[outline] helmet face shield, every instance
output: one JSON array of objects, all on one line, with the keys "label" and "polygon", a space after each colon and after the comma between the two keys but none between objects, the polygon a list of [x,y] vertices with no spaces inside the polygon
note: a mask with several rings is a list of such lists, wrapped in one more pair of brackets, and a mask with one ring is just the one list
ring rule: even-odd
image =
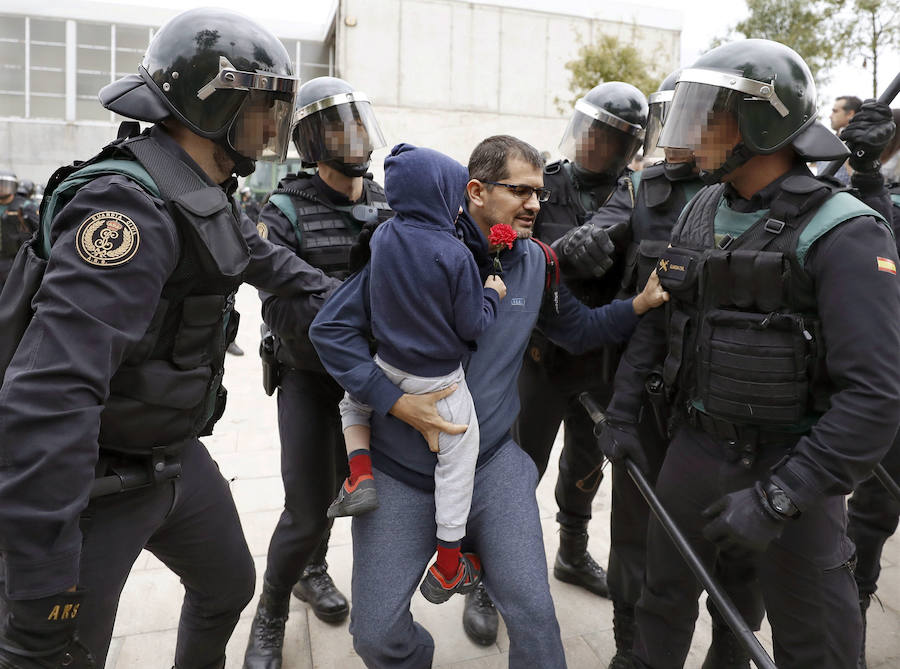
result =
[{"label": "helmet face shield", "polygon": [[679,149],[693,152],[700,168],[706,171],[715,170],[725,162],[741,139],[739,124],[740,103],[745,95],[739,92],[707,84],[679,81],[677,86],[657,145],[669,149]]},{"label": "helmet face shield", "polygon": [[368,99],[363,93],[355,92],[339,94],[317,101],[297,110],[294,115],[296,148],[302,160],[309,163],[335,161],[345,164],[367,164],[373,151],[384,146],[386,142]]},{"label": "helmet face shield", "polygon": [[567,158],[583,169],[596,174],[618,175],[631,160],[643,144],[644,131],[641,127],[627,122],[601,108],[596,107],[582,100],[576,102],[574,113],[567,127],[559,146],[561,153]]},{"label": "helmet face shield", "polygon": [[14,175],[8,174],[0,174],[0,198],[5,198],[16,194],[18,185],[17,179]]},{"label": "helmet face shield", "polygon": [[664,156],[658,142],[673,96],[673,91],[661,91],[650,95],[649,102],[649,109],[644,148],[644,158],[660,158]]},{"label": "helmet face shield", "polygon": [[291,120],[294,104],[293,98],[281,93],[274,94],[257,90],[251,90],[248,95],[229,132],[229,140],[232,147],[240,154],[252,160],[260,160],[272,162],[281,162],[285,160],[290,141]]}]

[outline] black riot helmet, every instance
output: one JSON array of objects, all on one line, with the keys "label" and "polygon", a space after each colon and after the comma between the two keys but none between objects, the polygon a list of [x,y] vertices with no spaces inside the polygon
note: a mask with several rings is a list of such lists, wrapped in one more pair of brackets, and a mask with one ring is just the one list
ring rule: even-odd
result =
[{"label": "black riot helmet", "polygon": [[0,199],[4,199],[16,194],[18,186],[18,181],[16,176],[13,172],[6,170],[0,170]]},{"label": "black riot helmet", "polygon": [[635,86],[622,82],[606,82],[594,87],[582,98],[576,101],[573,114],[559,146],[561,153],[572,161],[577,167],[590,173],[616,177],[631,160],[640,148],[644,139],[644,128],[647,121],[648,105],[645,97]]},{"label": "black riot helmet", "polygon": [[757,154],[770,154],[790,145],[804,161],[840,159],[848,156],[848,151],[841,141],[816,120],[816,87],[808,66],[797,53],[785,45],[769,40],[747,39],[720,46],[704,55],[691,67],[680,72],[666,121],[659,140],[659,146],[693,150],[697,156],[702,178],[709,183],[715,183]]},{"label": "black riot helmet", "polygon": [[658,141],[674,92],[676,82],[681,70],[676,70],[665,78],[659,86],[656,92],[652,93],[648,99],[649,107],[644,146],[644,156],[661,156],[661,149],[658,145]]},{"label": "black riot helmet", "polygon": [[35,188],[34,182],[28,179],[22,179],[18,184],[17,193],[29,199],[33,197]]},{"label": "black riot helmet", "polygon": [[372,151],[385,146],[385,141],[369,100],[365,94],[356,90],[346,81],[333,77],[318,77],[303,84],[299,90],[294,117],[293,141],[302,161],[306,164],[325,163],[347,176],[356,177],[363,176],[368,170]]},{"label": "black riot helmet", "polygon": [[156,123],[172,116],[197,135],[210,139],[221,145],[235,162],[235,173],[243,177],[253,171],[255,160],[284,161],[289,144],[291,118],[298,86],[286,48],[274,35],[248,17],[223,9],[201,8],[184,12],[171,19],[157,31],[136,74],[127,76],[103,88],[98,95],[103,106],[128,118]]}]

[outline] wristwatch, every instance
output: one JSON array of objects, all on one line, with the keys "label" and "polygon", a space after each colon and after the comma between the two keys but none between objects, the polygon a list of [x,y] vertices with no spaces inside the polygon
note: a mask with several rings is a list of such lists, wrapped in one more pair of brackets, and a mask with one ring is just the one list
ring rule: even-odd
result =
[{"label": "wristwatch", "polygon": [[775,512],[784,517],[793,519],[800,516],[800,511],[788,496],[785,491],[774,483],[770,481],[764,485],[765,496],[771,507]]}]

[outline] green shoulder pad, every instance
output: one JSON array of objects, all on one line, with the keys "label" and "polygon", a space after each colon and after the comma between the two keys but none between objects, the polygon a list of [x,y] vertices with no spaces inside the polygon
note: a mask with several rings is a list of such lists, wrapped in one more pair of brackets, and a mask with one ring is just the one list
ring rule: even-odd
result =
[{"label": "green shoulder pad", "polygon": [[74,196],[81,187],[98,177],[112,175],[122,175],[134,181],[150,194],[157,198],[161,197],[159,189],[147,171],[136,161],[124,159],[107,159],[88,165],[75,171],[68,176],[54,189],[47,206],[41,209],[41,252],[46,260],[50,255],[50,227],[55,216]]},{"label": "green shoulder pad", "polygon": [[302,236],[299,228],[296,210],[289,196],[284,193],[277,193],[270,196],[268,202],[272,204],[280,210],[290,222],[293,228],[298,244],[298,248],[302,248]]},{"label": "green shoulder pad", "polygon": [[838,192],[826,201],[806,226],[799,237],[797,249],[797,258],[802,267],[805,262],[806,254],[814,242],[839,224],[852,218],[863,216],[871,216],[884,225],[893,234],[891,227],[879,213],[865,204],[854,196],[847,192]]}]

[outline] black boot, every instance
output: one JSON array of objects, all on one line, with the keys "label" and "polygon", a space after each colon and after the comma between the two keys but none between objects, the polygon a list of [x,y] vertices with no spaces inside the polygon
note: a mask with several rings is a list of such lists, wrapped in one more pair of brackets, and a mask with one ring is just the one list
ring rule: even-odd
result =
[{"label": "black boot", "polygon": [[286,622],[288,617],[289,593],[277,593],[269,585],[264,582],[257,609],[251,625],[250,634],[244,660],[244,669],[282,669],[282,649]]},{"label": "black boot", "polygon": [[317,618],[328,623],[339,623],[344,621],[349,613],[349,604],[347,599],[337,588],[327,571],[327,563],[323,561],[319,563],[307,565],[297,583],[292,590],[294,596],[310,605]]},{"label": "black boot", "polygon": [[498,613],[493,603],[485,589],[483,583],[479,583],[470,593],[466,594],[463,615],[463,628],[468,637],[474,642],[483,646],[489,646],[496,642],[498,630]]},{"label": "black boot", "polygon": [[711,644],[701,669],[750,669],[750,656],[729,627],[713,624],[712,629],[712,637]]},{"label": "black boot", "polygon": [[574,528],[560,525],[560,547],[556,556],[553,573],[558,580],[580,586],[602,597],[608,597],[607,577],[605,570],[596,563],[587,550],[588,536],[586,526],[582,528]]},{"label": "black boot", "polygon": [[866,657],[865,653],[866,643],[867,621],[867,613],[870,603],[870,596],[861,594],[859,602],[862,619],[862,642],[859,655],[857,669],[867,669]]},{"label": "black boot", "polygon": [[635,628],[634,609],[630,606],[613,602],[614,613],[613,622],[613,628],[616,646],[616,653],[609,665],[608,669],[634,669],[635,665],[633,659],[633,647]]}]

